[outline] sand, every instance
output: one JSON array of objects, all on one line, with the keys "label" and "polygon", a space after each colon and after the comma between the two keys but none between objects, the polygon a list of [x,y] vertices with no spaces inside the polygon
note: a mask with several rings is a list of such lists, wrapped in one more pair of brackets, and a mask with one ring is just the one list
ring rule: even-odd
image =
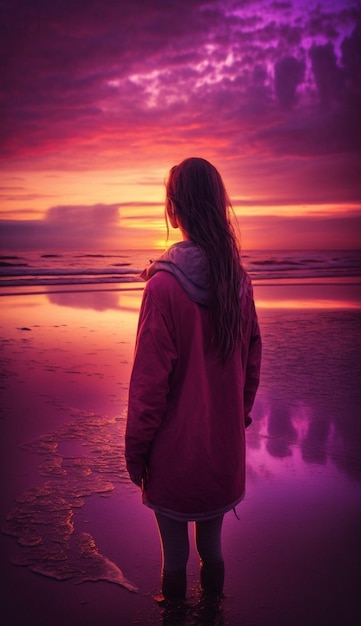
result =
[{"label": "sand", "polygon": [[[1,331],[2,415],[1,420],[1,535],[2,625],[75,626],[150,624],[218,624],[254,626],[359,624],[361,485],[360,435],[361,377],[361,308],[360,285],[291,286],[255,286],[264,344],[262,382],[253,415],[254,421],[248,432],[247,495],[237,510],[239,520],[231,513],[226,516],[223,534],[226,574],[224,607],[218,612],[190,611],[184,618],[169,617],[152,599],[159,590],[160,547],[152,513],[140,503],[140,494],[127,478],[122,454],[127,391],[140,296],[137,290],[33,294],[3,296]],[[198,600],[198,560],[193,545],[188,570],[188,600],[193,606]]]}]

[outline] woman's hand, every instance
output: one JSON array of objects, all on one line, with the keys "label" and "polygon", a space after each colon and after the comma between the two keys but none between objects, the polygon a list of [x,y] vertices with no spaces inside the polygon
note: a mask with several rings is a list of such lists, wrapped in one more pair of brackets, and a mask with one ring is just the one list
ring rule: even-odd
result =
[{"label": "woman's hand", "polygon": [[144,479],[146,474],[146,470],[145,466],[131,463],[128,463],[127,466],[128,473],[131,480],[135,485],[141,488],[142,488]]}]

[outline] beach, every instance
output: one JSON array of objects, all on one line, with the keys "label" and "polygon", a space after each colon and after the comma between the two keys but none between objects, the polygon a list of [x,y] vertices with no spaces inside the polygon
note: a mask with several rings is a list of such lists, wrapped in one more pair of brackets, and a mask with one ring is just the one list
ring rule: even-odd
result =
[{"label": "beach", "polygon": [[[118,626],[173,623],[152,598],[159,592],[160,547],[152,512],[141,504],[140,492],[128,479],[123,455],[127,394],[142,287],[138,282],[116,285],[50,287],[29,286],[24,294],[14,286],[2,297],[1,340],[2,407],[1,428],[1,532],[2,624],[9,626],[37,625]],[[190,610],[181,623],[270,626],[357,625],[361,616],[359,599],[361,498],[360,417],[361,395],[361,285],[358,279],[289,280],[256,280],[255,296],[264,345],[262,380],[247,435],[247,490],[245,500],[224,521],[223,539],[226,572],[224,608],[212,616]],[[194,605],[198,597],[198,560],[193,544],[188,569],[188,601]]]}]

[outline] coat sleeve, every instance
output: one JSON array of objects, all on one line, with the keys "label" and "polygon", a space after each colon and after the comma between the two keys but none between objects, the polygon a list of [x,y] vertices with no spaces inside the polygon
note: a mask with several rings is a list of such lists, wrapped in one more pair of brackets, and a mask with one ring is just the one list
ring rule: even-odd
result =
[{"label": "coat sleeve", "polygon": [[144,292],[139,318],[134,359],[129,390],[127,421],[125,439],[125,454],[128,472],[133,482],[140,485],[146,471],[149,449],[162,420],[165,411],[169,389],[169,380],[176,358],[176,352],[169,322],[154,298],[148,282]]}]

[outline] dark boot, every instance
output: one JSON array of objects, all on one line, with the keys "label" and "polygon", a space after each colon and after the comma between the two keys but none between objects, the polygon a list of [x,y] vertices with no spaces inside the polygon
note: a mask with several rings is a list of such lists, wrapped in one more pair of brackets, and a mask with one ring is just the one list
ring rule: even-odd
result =
[{"label": "dark boot", "polygon": [[206,594],[213,595],[221,595],[223,591],[224,579],[225,574],[224,561],[212,561],[207,563],[201,562],[200,571],[200,581],[202,589]]},{"label": "dark boot", "polygon": [[187,582],[186,575],[186,570],[182,570],[177,572],[169,572],[163,571],[162,576],[162,591],[163,595],[166,600],[175,600],[180,601],[185,599]]}]

